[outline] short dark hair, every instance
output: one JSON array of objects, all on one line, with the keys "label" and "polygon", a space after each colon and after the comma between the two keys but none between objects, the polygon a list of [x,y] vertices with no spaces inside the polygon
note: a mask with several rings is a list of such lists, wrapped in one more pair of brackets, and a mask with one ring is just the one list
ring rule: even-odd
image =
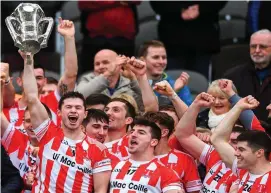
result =
[{"label": "short dark hair", "polygon": [[65,99],[72,98],[78,98],[82,100],[83,101],[83,105],[86,110],[86,102],[84,97],[81,93],[72,91],[70,92],[65,93],[62,97],[61,96],[58,106],[58,108],[60,111]]},{"label": "short dark hair", "polygon": [[271,138],[265,132],[256,130],[249,130],[247,131],[242,133],[237,137],[237,141],[240,142],[247,142],[249,147],[254,151],[256,151],[260,149],[263,149],[266,160],[269,160],[270,151],[271,147]]},{"label": "short dark hair", "polygon": [[[45,69],[42,65],[35,63],[34,65],[34,69],[38,69],[39,68],[43,70],[44,74],[43,74],[45,78]],[[22,68],[19,73],[19,77],[22,77],[23,71],[24,73],[24,68]]]},{"label": "short dark hair", "polygon": [[53,84],[58,85],[58,80],[54,79],[56,78],[50,77],[46,77],[47,79],[47,84]]},{"label": "short dark hair", "polygon": [[240,133],[240,134],[245,132],[248,131],[244,126],[240,125],[235,125],[232,130],[232,132],[235,132]]},{"label": "short dark hair", "polygon": [[[48,115],[51,120],[52,118],[52,113],[48,106],[46,104],[42,103],[42,104],[45,108]],[[30,108],[26,107],[25,111],[28,111],[29,109]]]},{"label": "short dark hair", "polygon": [[101,104],[106,106],[109,102],[110,101],[110,97],[104,94],[100,94],[101,93],[97,94],[93,94],[89,95],[86,99],[86,104],[89,105],[96,105]]},{"label": "short dark hair", "polygon": [[157,123],[165,127],[169,130],[167,138],[168,137],[172,134],[172,133],[174,129],[174,122],[173,118],[166,113],[162,112],[148,112],[144,114],[144,117],[150,121]]},{"label": "short dark hair", "polygon": [[82,124],[85,128],[87,126],[90,121],[91,120],[95,120],[97,123],[98,121],[103,122],[109,124],[109,118],[107,114],[103,111],[98,109],[89,109],[87,114],[87,117],[83,120]]},{"label": "short dark hair", "polygon": [[155,122],[150,121],[144,117],[142,116],[138,117],[136,117],[134,121],[134,124],[133,128],[136,125],[144,126],[152,128],[151,129],[151,135],[152,139],[157,139],[159,141],[161,138],[161,129],[157,126]]},{"label": "short dark hair", "polygon": [[126,100],[122,98],[115,98],[111,99],[108,103],[109,104],[111,102],[121,102],[125,104],[125,108],[127,113],[126,112],[126,117],[130,117],[134,118],[136,117],[136,113],[135,108],[131,103]]},{"label": "short dark hair", "polygon": [[165,45],[160,41],[156,40],[149,40],[151,41],[147,41],[142,44],[139,48],[138,53],[138,57],[146,57],[148,53],[148,48],[151,47],[164,47],[165,49]]}]

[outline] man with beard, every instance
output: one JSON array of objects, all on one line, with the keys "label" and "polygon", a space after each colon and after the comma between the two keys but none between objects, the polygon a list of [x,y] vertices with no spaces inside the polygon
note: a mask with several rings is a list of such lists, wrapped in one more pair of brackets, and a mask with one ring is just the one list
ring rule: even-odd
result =
[{"label": "man with beard", "polygon": [[83,193],[92,192],[107,192],[111,171],[110,159],[107,156],[108,152],[102,144],[86,136],[82,128],[82,123],[87,114],[86,109],[86,103],[83,95],[77,92],[69,92],[63,95],[59,102],[58,109],[59,114],[62,119],[62,128],[58,127],[49,119],[48,114],[39,99],[38,95],[38,91],[35,79],[33,67],[33,55],[26,53],[24,57],[24,63],[23,84],[31,119],[33,129],[39,144],[39,155],[38,153],[39,162],[37,178],[34,183],[32,192],[79,192]]},{"label": "man with beard", "polygon": [[270,66],[271,58],[271,32],[268,30],[261,30],[252,34],[250,41],[250,51],[251,63],[237,66],[229,70],[225,73],[223,77],[232,80],[236,87],[240,96],[243,97],[250,95],[254,96],[260,103],[259,107],[254,110],[256,116],[261,120],[266,120],[268,113],[265,109],[270,102],[271,94],[271,64]]}]

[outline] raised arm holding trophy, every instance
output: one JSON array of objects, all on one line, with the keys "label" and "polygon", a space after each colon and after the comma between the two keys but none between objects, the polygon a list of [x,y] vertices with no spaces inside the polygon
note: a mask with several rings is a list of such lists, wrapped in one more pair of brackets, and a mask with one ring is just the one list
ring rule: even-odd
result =
[{"label": "raised arm holding trophy", "polygon": [[29,52],[35,55],[42,48],[47,47],[47,42],[53,27],[53,18],[49,17],[45,17],[44,13],[40,6],[36,4],[26,3],[22,3],[18,5],[18,6],[12,14],[6,18],[6,24],[12,37],[14,41],[15,46],[19,48],[22,52]]}]

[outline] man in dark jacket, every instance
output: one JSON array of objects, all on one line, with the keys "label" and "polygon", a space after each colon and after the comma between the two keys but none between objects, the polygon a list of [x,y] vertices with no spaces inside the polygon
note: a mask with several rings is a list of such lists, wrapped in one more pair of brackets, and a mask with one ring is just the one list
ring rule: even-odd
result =
[{"label": "man in dark jacket", "polygon": [[18,170],[13,166],[7,153],[2,145],[1,146],[1,192],[4,193],[20,193],[23,187],[23,182],[22,178],[21,178]]},{"label": "man in dark jacket", "polygon": [[208,2],[194,1],[151,1],[150,3],[155,12],[161,16],[161,19],[158,26],[159,39],[165,44],[168,55],[168,68],[173,69],[178,69],[183,68],[197,71],[208,77],[208,68],[211,56],[214,53],[219,52],[220,48],[219,36],[220,38],[218,19],[218,12],[225,6],[226,2],[220,1],[212,1]]},{"label": "man in dark jacket", "polygon": [[271,32],[268,30],[261,30],[252,34],[250,41],[250,49],[251,63],[237,66],[229,70],[225,73],[223,77],[232,80],[236,87],[240,96],[243,97],[250,95],[254,96],[261,104],[254,110],[256,116],[261,120],[267,120],[268,112],[265,108],[269,105],[271,98],[271,64],[270,66],[271,58]]}]

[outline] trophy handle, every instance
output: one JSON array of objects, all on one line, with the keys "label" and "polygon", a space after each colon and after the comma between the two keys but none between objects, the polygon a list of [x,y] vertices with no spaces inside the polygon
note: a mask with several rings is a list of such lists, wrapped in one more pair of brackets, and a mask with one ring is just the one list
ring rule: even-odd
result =
[{"label": "trophy handle", "polygon": [[14,27],[11,22],[13,20],[17,21],[21,26],[21,22],[16,18],[11,16],[8,16],[5,20],[7,26],[10,33],[15,44],[15,46],[19,47],[23,47],[22,46],[21,42],[19,42],[18,37],[20,37],[20,34],[16,33],[16,30],[15,32]]},{"label": "trophy handle", "polygon": [[45,33],[40,35],[39,35],[38,39],[43,38],[43,39],[40,45],[42,49],[43,48],[47,47],[47,42],[52,30],[54,21],[53,20],[51,17],[45,17],[43,18],[39,21],[38,26],[42,23],[40,22],[43,22],[47,21],[48,23],[48,25]]}]

